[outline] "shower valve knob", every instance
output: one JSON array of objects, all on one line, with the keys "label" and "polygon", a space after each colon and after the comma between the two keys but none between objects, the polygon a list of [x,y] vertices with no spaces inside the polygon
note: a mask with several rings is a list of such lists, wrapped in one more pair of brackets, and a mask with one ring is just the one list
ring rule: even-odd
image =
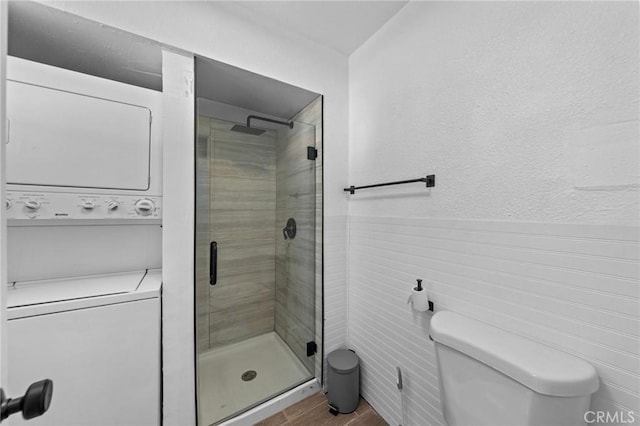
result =
[{"label": "shower valve knob", "polygon": [[294,239],[296,235],[297,231],[297,226],[296,222],[294,218],[289,218],[287,221],[286,225],[283,229],[283,235],[285,240],[292,239]]}]

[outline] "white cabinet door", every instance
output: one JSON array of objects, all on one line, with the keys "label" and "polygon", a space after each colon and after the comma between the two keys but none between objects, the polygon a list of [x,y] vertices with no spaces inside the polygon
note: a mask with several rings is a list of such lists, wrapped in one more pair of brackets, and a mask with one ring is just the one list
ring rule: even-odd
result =
[{"label": "white cabinet door", "polygon": [[10,80],[7,83],[7,117],[9,121],[9,142],[6,146],[7,183],[28,185],[133,190],[145,190],[149,188],[150,140],[151,112],[148,108]]}]

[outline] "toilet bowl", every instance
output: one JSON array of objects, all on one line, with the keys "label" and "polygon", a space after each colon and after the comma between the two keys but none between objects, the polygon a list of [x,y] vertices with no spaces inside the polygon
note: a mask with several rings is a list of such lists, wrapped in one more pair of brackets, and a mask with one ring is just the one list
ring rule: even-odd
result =
[{"label": "toilet bowl", "polygon": [[449,426],[574,426],[586,424],[584,416],[589,409],[591,394],[598,389],[599,379],[595,368],[584,360],[453,312],[441,311],[432,316],[430,334],[434,340],[439,374],[441,404],[444,417]]}]

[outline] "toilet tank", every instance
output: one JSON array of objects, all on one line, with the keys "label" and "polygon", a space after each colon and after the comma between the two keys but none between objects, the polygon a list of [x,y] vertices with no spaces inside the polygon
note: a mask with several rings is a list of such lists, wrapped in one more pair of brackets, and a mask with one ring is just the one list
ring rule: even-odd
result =
[{"label": "toilet tank", "polygon": [[598,390],[599,380],[595,368],[586,361],[492,326],[449,311],[441,311],[432,316],[430,334],[435,343],[439,373],[441,402],[444,417],[449,426],[473,425],[480,426],[552,425],[556,426],[585,425],[584,415],[589,409],[591,394]]}]

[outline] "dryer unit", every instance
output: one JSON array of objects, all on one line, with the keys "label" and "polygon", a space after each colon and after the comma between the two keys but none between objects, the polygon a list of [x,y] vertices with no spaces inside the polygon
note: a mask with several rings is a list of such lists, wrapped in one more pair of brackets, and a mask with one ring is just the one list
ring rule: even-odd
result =
[{"label": "dryer unit", "polygon": [[10,222],[21,219],[52,219],[56,220],[77,219],[159,219],[161,214],[162,174],[162,150],[160,132],[162,93],[155,91],[9,56],[7,64],[7,105],[8,135],[6,147],[7,181],[8,197],[5,204]]}]

